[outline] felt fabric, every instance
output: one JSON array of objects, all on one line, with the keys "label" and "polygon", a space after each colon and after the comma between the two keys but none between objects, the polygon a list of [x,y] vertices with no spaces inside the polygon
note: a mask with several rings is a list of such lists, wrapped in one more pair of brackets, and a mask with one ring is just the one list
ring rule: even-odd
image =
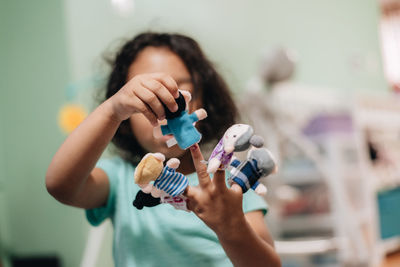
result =
[{"label": "felt fabric", "polygon": [[230,172],[231,172],[231,176],[229,179],[235,182],[242,187],[243,194],[251,188],[254,190],[258,185],[259,183],[258,181],[262,175],[261,171],[257,168],[257,161],[254,159],[247,160],[241,163],[239,160],[236,159],[232,161],[231,166],[233,167]]},{"label": "felt fabric", "polygon": [[199,119],[196,114],[197,113],[188,114],[187,111],[183,111],[180,116],[172,119],[167,119],[167,125],[161,125],[161,130],[163,135],[172,134],[175,138],[180,148],[185,150],[194,144],[198,143],[201,139],[201,135],[194,126],[193,123],[198,121]]},{"label": "felt fabric", "polygon": [[180,92],[179,91],[179,96],[175,101],[178,106],[178,110],[174,112],[170,111],[168,107],[162,101],[161,104],[163,105],[165,112],[165,116],[167,120],[175,118],[180,116],[181,112],[185,111],[186,107],[186,102],[184,97],[182,93]]},{"label": "felt fabric", "polygon": [[163,169],[164,165],[163,162],[152,155],[143,158],[139,163],[135,171],[134,178],[135,183],[138,184],[147,184],[153,181],[155,177],[158,177],[161,173]]},{"label": "felt fabric", "polygon": [[167,166],[165,166],[162,172],[159,177],[155,180],[153,185],[157,188],[165,192],[169,195],[173,197],[177,196],[182,194],[188,185],[188,181],[186,177],[182,174],[178,172],[174,169]]},{"label": "felt fabric", "polygon": [[263,176],[267,176],[274,172],[276,169],[276,164],[274,159],[270,151],[265,148],[258,148],[260,149],[255,149],[250,152],[248,156],[248,160],[256,160],[258,169],[262,177]]},{"label": "felt fabric", "polygon": [[151,195],[151,193],[145,193],[141,190],[140,189],[136,195],[135,199],[132,204],[133,204],[133,206],[140,210],[141,209],[144,207],[153,207],[160,204],[161,203],[161,199],[160,198],[156,198]]},{"label": "felt fabric", "polygon": [[[104,206],[86,211],[87,220],[93,225],[98,225],[107,218],[111,218],[113,229],[113,255],[115,267],[132,267],[177,266],[206,267],[212,266],[227,267],[232,265],[221,246],[215,233],[202,222],[195,214],[174,209],[172,205],[158,205],[154,207],[140,210],[133,208],[130,200],[141,189],[138,185],[132,182],[132,176],[136,167],[118,157],[102,160],[96,166],[105,171],[109,180],[110,189],[107,201]],[[267,208],[265,201],[253,192],[250,191],[243,195],[243,212],[261,210],[265,215]],[[197,174],[187,175],[189,185],[194,186],[198,184]]]},{"label": "felt fabric", "polygon": [[172,205],[175,209],[182,210],[189,212],[190,212],[187,207],[187,197],[181,195],[174,197],[166,195],[162,195],[164,196],[161,196],[161,203],[164,203]]},{"label": "felt fabric", "polygon": [[221,163],[219,169],[226,169],[229,165],[231,159],[233,155],[233,152],[229,153],[226,153],[223,146],[223,139],[221,139],[216,146],[213,151],[209,159],[209,161],[214,158],[216,158],[221,161]]}]

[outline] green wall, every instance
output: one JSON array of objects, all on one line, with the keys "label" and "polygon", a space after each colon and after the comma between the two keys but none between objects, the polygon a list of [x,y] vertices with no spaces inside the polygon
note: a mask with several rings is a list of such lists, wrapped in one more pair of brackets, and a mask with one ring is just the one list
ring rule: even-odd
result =
[{"label": "green wall", "polygon": [[[106,0],[37,0],[0,0],[1,58],[0,103],[0,189],[6,200],[0,208],[0,240],[5,241],[12,252],[19,254],[38,254],[55,253],[61,255],[66,267],[78,266],[82,255],[88,227],[83,211],[60,204],[50,197],[45,188],[44,181],[45,172],[52,156],[65,137],[59,130],[56,121],[58,109],[66,101],[65,88],[70,83],[83,85],[76,98],[86,103],[92,92],[86,89],[85,83],[101,65],[100,56],[106,49],[118,46],[121,37],[134,35],[144,30],[159,30],[176,31],[188,34],[198,40],[208,55],[217,65],[235,91],[240,92],[256,70],[260,54],[266,48],[283,44],[295,51],[299,61],[294,82],[346,91],[360,90],[382,92],[388,89],[383,77],[377,30],[378,24],[378,8],[375,0],[339,0],[335,1],[319,0],[255,0],[251,1],[213,0],[194,1],[180,0],[137,0],[133,15],[127,18],[119,17]],[[100,261],[104,267],[110,265],[110,250],[111,234],[108,230]]]},{"label": "green wall", "polygon": [[88,0],[83,2],[78,0],[66,1],[66,14],[68,40],[73,78],[79,80],[89,77],[100,61],[100,55],[108,48],[114,48],[120,44],[121,37],[129,37],[144,30],[163,30],[187,33],[199,41],[206,52],[217,65],[228,80],[232,88],[236,91],[242,90],[248,81],[257,70],[257,65],[262,51],[280,44],[285,45],[296,52],[298,59],[298,67],[294,81],[303,84],[347,91],[383,91],[388,89],[382,73],[381,60],[378,36],[378,27],[379,11],[376,0],[297,0],[254,0],[250,1],[228,0],[208,0],[196,1],[174,0],[137,0],[133,14],[127,18],[118,16],[108,1]]},{"label": "green wall", "polygon": [[1,111],[2,153],[4,157],[1,161],[1,171],[5,176],[4,184],[6,191],[7,205],[5,214],[0,215],[5,217],[10,241],[9,248],[11,252],[20,255],[43,254],[55,254],[62,255],[66,266],[78,266],[84,244],[87,225],[84,219],[82,211],[59,204],[45,190],[45,173],[52,156],[64,138],[58,128],[56,119],[58,110],[65,98],[64,89],[69,79],[69,71],[62,1],[49,0],[45,1],[1,0],[1,21],[2,26],[1,43],[2,56],[1,61]]}]

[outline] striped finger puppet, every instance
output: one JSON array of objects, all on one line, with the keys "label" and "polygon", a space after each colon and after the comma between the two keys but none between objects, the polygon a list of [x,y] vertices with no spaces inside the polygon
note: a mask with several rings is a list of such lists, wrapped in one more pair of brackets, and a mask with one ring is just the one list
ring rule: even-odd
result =
[{"label": "striped finger puppet", "polygon": [[154,182],[153,186],[165,192],[169,195],[173,197],[180,195],[183,193],[188,185],[188,180],[186,176],[178,172],[174,169],[168,166],[165,166],[162,171],[160,175]]}]

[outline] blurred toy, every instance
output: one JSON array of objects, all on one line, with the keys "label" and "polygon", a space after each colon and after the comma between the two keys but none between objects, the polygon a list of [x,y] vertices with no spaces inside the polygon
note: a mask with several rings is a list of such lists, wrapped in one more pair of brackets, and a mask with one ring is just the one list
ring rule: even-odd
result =
[{"label": "blurred toy", "polygon": [[[163,167],[163,163],[165,160],[165,156],[160,153],[148,153],[143,158],[137,167],[134,176],[135,183],[138,184],[141,189],[137,194],[133,203],[136,208],[141,209],[145,206],[148,207],[152,207],[164,202],[170,203],[172,198],[176,197],[182,194],[188,185],[188,180],[186,176],[176,171],[180,163],[178,159],[174,158],[168,160],[165,167]],[[151,184],[152,180],[155,183]]]},{"label": "blurred toy", "polygon": [[[163,125],[155,127],[153,133],[156,138],[160,138],[164,135],[172,134],[180,148],[186,149],[193,145],[201,141],[201,135],[194,126],[194,123],[207,117],[207,112],[203,109],[199,109],[192,113],[188,115],[188,104],[191,100],[191,96],[189,92],[185,91],[179,91],[179,97],[175,99],[179,109],[175,112],[171,112],[163,103],[167,122],[167,125]],[[172,144],[167,142],[168,146],[172,146]]]},{"label": "blurred toy", "polygon": [[228,178],[228,182],[231,186],[235,181],[242,189],[243,193],[247,192],[248,189],[253,189],[257,194],[261,195],[265,194],[267,190],[265,186],[259,182],[259,178],[265,177],[277,171],[277,166],[273,157],[269,150],[257,144],[257,146],[255,146],[248,152],[247,159],[241,163],[238,159],[234,158],[230,164],[232,168],[230,171],[232,175]]},{"label": "blurred toy", "polygon": [[250,125],[244,124],[235,124],[229,128],[214,149],[209,159],[208,164],[207,173],[215,173],[218,169],[222,170],[227,168],[232,158],[234,152],[244,151],[249,148],[251,144],[257,146],[258,143],[263,142],[258,136],[253,136],[254,130]]}]

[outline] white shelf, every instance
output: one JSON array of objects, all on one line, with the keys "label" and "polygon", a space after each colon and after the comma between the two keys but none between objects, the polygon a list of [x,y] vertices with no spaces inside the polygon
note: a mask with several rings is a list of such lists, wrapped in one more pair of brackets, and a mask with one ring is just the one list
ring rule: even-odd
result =
[{"label": "white shelf", "polygon": [[328,239],[320,239],[302,240],[280,241],[275,241],[275,246],[278,252],[281,256],[282,254],[289,255],[311,255],[327,253],[338,250],[338,242],[337,238],[330,238]]},{"label": "white shelf", "polygon": [[302,215],[297,215],[285,217],[282,217],[280,223],[280,227],[284,232],[288,232],[292,231],[297,232],[308,231],[317,230],[315,231],[322,230],[331,230],[333,227],[333,221],[330,213],[325,213],[324,214]]},{"label": "white shelf", "polygon": [[286,184],[291,185],[301,185],[308,184],[319,183],[323,181],[321,176],[315,169],[309,168],[286,168],[284,169],[283,169],[277,174],[282,181]]}]

